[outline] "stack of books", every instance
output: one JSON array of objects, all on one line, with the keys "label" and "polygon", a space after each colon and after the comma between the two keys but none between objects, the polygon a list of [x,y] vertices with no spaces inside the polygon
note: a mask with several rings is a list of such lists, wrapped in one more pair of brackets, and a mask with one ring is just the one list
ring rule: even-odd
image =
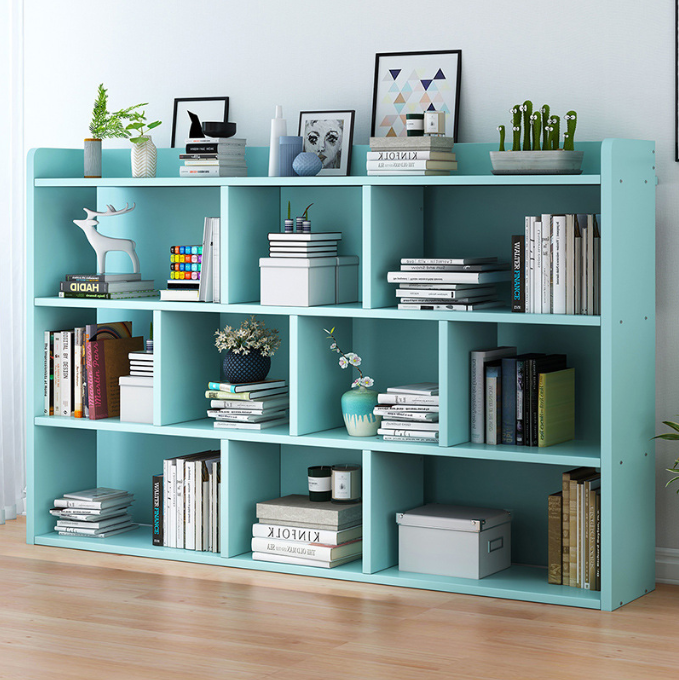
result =
[{"label": "stack of books", "polygon": [[575,370],[567,367],[567,355],[533,353],[517,355],[516,346],[471,351],[471,443],[498,445],[497,444],[545,447],[571,440],[575,437]]},{"label": "stack of books", "polygon": [[158,292],[154,288],[154,280],[141,280],[141,273],[107,273],[103,274],[67,274],[64,281],[60,282],[59,298],[116,299],[126,299],[157,296]]},{"label": "stack of books", "polygon": [[342,237],[342,232],[277,233],[268,233],[269,245],[269,258],[310,258],[337,257],[337,246]]},{"label": "stack of books", "polygon": [[143,352],[144,341],[142,337],[132,337],[132,321],[88,325],[70,330],[44,331],[44,370],[43,379],[45,416],[72,416],[78,418],[98,419],[120,415],[120,398],[119,377],[130,375],[129,352]]},{"label": "stack of books", "polygon": [[452,138],[443,136],[422,136],[418,137],[370,137],[370,151],[367,155],[367,175],[393,176],[414,175],[448,175],[457,169],[456,155],[452,152],[454,142]]},{"label": "stack of books", "polygon": [[254,560],[327,568],[332,568],[362,558],[362,503],[333,504],[325,502],[310,501],[308,496],[291,495],[256,504],[256,514],[259,521],[253,525],[252,556]]},{"label": "stack of books", "polygon": [[254,383],[225,383],[209,382],[205,396],[211,400],[207,415],[215,420],[214,427],[219,428],[260,430],[288,423],[289,394],[286,380],[268,380]]},{"label": "stack of books", "polygon": [[542,214],[525,217],[524,234],[512,235],[512,311],[523,313],[599,315],[601,306],[601,254],[599,225],[602,216],[593,214],[564,214],[560,215]]},{"label": "stack of books", "polygon": [[439,387],[437,383],[425,382],[386,388],[387,392],[378,395],[378,404],[374,409],[374,414],[383,417],[378,433],[387,441],[400,441],[434,443],[438,443],[439,435]]},{"label": "stack of books", "polygon": [[170,246],[170,271],[166,289],[160,291],[161,300],[220,302],[220,218],[214,217],[206,217],[204,223],[202,245],[186,245]]},{"label": "stack of books", "polygon": [[148,377],[152,378],[154,374],[154,356],[152,351],[145,351],[143,352],[130,352],[128,355],[130,366],[130,376]]},{"label": "stack of books", "polygon": [[247,167],[245,158],[246,140],[233,138],[206,138],[186,138],[185,154],[180,154],[179,158],[184,161],[184,165],[180,167],[180,177],[247,177]]},{"label": "stack of books", "polygon": [[55,499],[53,508],[49,512],[58,519],[54,530],[63,536],[82,536],[98,538],[104,538],[135,529],[138,525],[134,523],[127,511],[134,500],[134,495],[126,491],[101,487],[64,494],[62,498]]},{"label": "stack of books", "polygon": [[499,299],[495,283],[509,281],[511,277],[509,265],[501,263],[494,256],[485,258],[402,258],[400,271],[388,273],[387,282],[400,284],[396,294],[398,301],[398,309],[416,310],[463,311],[501,306],[505,304]]},{"label": "stack of books", "polygon": [[219,552],[220,537],[219,533],[221,461],[220,450],[210,450],[177,456],[163,461],[163,473],[152,477],[152,545],[200,551]]},{"label": "stack of books", "polygon": [[562,473],[562,490],[548,497],[548,583],[582,588],[597,591],[601,590],[601,476],[595,469],[582,467]]}]

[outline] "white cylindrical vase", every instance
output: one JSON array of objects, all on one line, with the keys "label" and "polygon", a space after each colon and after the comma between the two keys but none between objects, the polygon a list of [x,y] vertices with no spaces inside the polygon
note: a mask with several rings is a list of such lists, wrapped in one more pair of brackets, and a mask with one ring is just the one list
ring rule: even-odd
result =
[{"label": "white cylindrical vase", "polygon": [[102,140],[97,138],[86,138],[84,141],[84,178],[102,178]]},{"label": "white cylindrical vase", "polygon": [[282,118],[282,106],[277,104],[275,118],[271,120],[270,148],[269,155],[269,167],[268,176],[273,177],[280,176],[279,167],[279,137],[287,135],[287,125],[286,120]]}]

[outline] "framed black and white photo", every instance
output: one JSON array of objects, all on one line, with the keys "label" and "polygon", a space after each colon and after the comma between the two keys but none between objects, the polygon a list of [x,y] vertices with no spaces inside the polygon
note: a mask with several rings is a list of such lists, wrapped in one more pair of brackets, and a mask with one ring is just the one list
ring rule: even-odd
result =
[{"label": "framed black and white photo", "polygon": [[229,106],[229,97],[207,97],[205,98],[174,98],[174,105],[171,144],[172,148],[184,146],[191,127],[191,121],[188,114],[190,112],[195,113],[202,123],[207,121],[228,122]]},{"label": "framed black and white photo", "polygon": [[406,115],[410,113],[423,113],[427,111],[445,111],[445,135],[457,141],[461,68],[461,50],[388,53],[376,53],[373,99],[371,137],[406,136]]},{"label": "framed black and white photo", "polygon": [[303,151],[315,153],[322,162],[322,168],[319,173],[320,176],[348,176],[350,171],[355,111],[304,111],[300,112],[298,135],[303,138]]}]

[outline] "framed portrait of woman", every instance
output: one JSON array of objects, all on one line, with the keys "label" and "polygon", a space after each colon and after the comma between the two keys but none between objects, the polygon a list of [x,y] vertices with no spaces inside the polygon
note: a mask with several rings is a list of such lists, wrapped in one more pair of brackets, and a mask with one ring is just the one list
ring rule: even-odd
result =
[{"label": "framed portrait of woman", "polygon": [[303,138],[303,150],[317,155],[322,163],[322,168],[318,174],[322,176],[346,176],[350,174],[355,111],[304,111],[300,112],[298,135]]}]

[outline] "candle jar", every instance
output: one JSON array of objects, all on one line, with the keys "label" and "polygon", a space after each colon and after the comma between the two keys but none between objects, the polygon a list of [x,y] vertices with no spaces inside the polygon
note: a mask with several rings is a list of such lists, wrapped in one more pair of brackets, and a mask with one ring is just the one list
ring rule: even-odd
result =
[{"label": "candle jar", "polygon": [[311,222],[308,220],[304,220],[302,224],[303,225],[302,229],[303,233],[311,233]]},{"label": "candle jar", "polygon": [[424,136],[424,113],[413,113],[411,114],[406,114],[406,132],[407,136]]},{"label": "candle jar", "polygon": [[296,217],[296,233],[303,233],[303,217],[299,216],[301,217]]},{"label": "candle jar", "polygon": [[331,480],[332,482],[332,468],[329,466],[313,466],[308,468],[308,479],[309,501],[330,501],[332,497]]},{"label": "candle jar", "polygon": [[361,467],[358,465],[347,465],[344,464],[332,466],[332,503],[354,503],[361,500]]},{"label": "candle jar", "polygon": [[292,219],[285,219],[284,222],[284,233],[293,233],[294,231],[294,223]]}]

